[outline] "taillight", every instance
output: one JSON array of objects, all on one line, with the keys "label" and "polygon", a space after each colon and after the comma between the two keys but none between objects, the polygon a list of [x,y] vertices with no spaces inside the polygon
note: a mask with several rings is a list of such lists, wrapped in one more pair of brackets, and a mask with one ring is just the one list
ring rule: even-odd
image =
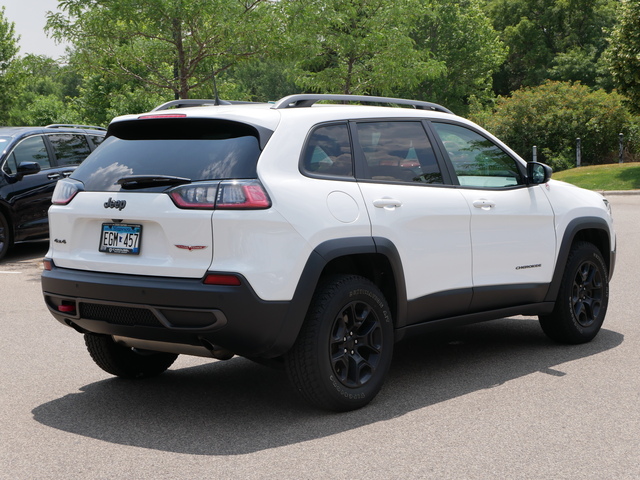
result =
[{"label": "taillight", "polygon": [[271,204],[269,197],[260,182],[256,180],[248,181],[224,181],[220,183],[219,189],[216,201],[216,209],[265,209],[270,208]]},{"label": "taillight", "polygon": [[271,207],[271,202],[266,191],[258,180],[230,180],[213,183],[197,183],[180,186],[173,189],[168,193],[177,207],[185,209],[266,209]]},{"label": "taillight", "polygon": [[83,190],[84,186],[80,181],[67,178],[66,179],[62,179],[57,182],[52,197],[52,203],[56,205],[65,205],[71,202],[77,193]]},{"label": "taillight", "polygon": [[208,285],[231,286],[237,286],[241,285],[241,281],[237,276],[230,274],[207,274],[204,279],[203,283]]}]

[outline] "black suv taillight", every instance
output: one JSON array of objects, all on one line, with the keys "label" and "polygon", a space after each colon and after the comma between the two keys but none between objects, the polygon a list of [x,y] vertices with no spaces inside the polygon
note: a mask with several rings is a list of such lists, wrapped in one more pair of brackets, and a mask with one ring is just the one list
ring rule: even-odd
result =
[{"label": "black suv taillight", "polygon": [[187,209],[267,209],[271,207],[271,201],[265,189],[258,180],[226,180],[219,182],[206,182],[190,184],[177,187],[168,192],[175,205],[180,208]]}]

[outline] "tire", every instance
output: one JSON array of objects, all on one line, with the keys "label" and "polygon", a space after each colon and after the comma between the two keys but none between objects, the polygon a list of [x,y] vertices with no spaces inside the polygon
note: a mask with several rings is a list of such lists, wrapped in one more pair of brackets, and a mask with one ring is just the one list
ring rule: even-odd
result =
[{"label": "tire", "polygon": [[117,344],[109,335],[84,334],[85,344],[92,358],[97,365],[106,372],[119,377],[128,378],[144,378],[159,375],[169,368],[179,355],[160,352],[138,353],[133,349]]},{"label": "tire", "polygon": [[539,317],[540,324],[545,334],[553,340],[561,343],[574,344],[586,343],[592,340],[600,330],[604,320],[608,304],[609,291],[607,267],[600,252],[593,244],[586,242],[580,242],[573,246],[568,258],[553,312]]},{"label": "tire", "polygon": [[373,283],[363,277],[352,275],[337,275],[329,278],[318,286],[298,337],[293,347],[285,356],[285,369],[293,386],[308,403],[325,410],[346,411],[357,409],[366,405],[374,398],[381,388],[389,368],[393,352],[394,334],[392,319],[388,305],[382,293]]},{"label": "tire", "polygon": [[5,216],[0,212],[0,260],[5,256],[11,244],[11,234],[9,226]]}]

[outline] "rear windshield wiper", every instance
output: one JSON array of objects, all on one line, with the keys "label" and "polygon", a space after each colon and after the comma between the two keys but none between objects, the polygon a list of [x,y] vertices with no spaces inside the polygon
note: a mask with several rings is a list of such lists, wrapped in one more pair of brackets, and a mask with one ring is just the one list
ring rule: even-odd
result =
[{"label": "rear windshield wiper", "polygon": [[121,185],[123,189],[135,189],[162,186],[172,186],[192,183],[190,179],[181,177],[156,175],[152,176],[144,175],[133,175],[120,178],[116,183]]}]

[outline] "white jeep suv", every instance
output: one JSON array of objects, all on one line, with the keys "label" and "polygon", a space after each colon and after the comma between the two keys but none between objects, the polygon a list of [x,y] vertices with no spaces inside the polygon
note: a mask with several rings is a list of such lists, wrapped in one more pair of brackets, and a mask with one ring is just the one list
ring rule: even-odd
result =
[{"label": "white jeep suv", "polygon": [[[407,336],[439,328],[519,315],[538,315],[543,331],[556,342],[579,343],[591,340],[601,328],[607,308],[609,280],[614,270],[616,242],[608,203],[601,195],[550,179],[551,169],[540,163],[526,163],[508,147],[476,125],[435,104],[399,99],[329,95],[292,95],[272,104],[247,104],[213,100],[182,100],[162,105],[150,113],[118,117],[110,124],[105,142],[67,179],[58,181],[50,211],[50,244],[41,281],[46,304],[56,319],[82,333],[93,360],[104,370],[120,377],[147,377],[167,370],[179,353],[225,359],[234,355],[282,361],[295,389],[314,406],[339,411],[363,407],[379,392],[390,364],[394,343]],[[368,103],[401,105],[410,108],[364,105]]]}]

